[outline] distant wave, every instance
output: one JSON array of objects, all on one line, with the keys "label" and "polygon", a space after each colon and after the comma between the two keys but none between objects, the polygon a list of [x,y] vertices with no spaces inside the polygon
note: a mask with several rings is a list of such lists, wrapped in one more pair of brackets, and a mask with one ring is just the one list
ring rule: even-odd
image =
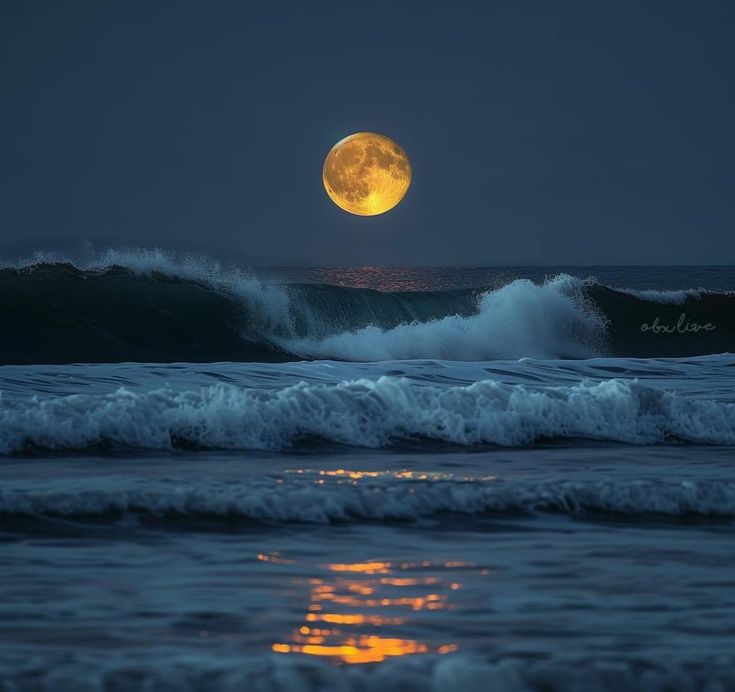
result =
[{"label": "distant wave", "polygon": [[415,384],[404,378],[383,376],[376,380],[361,379],[331,384],[299,384],[274,389],[242,388],[225,383],[182,392],[164,388],[140,394],[123,388],[109,394],[53,396],[0,400],[0,453],[9,454],[37,449],[58,450],[116,447],[151,449],[193,448],[198,449],[284,449],[312,439],[362,447],[383,447],[402,440],[425,440],[462,445],[491,444],[506,446],[524,446],[540,439],[579,438],[646,444],[674,441],[717,444],[735,444],[735,403],[682,397],[632,381],[613,379],[595,383],[587,381],[572,386],[542,387],[503,384],[490,379],[465,386],[440,387]]},{"label": "distant wave", "polygon": [[497,481],[409,480],[392,477],[367,481],[318,484],[311,478],[264,479],[255,477],[240,483],[198,483],[194,485],[155,481],[134,484],[117,481],[108,487],[66,483],[63,488],[43,489],[0,489],[0,515],[112,518],[131,512],[164,518],[235,518],[273,523],[303,522],[324,524],[333,522],[386,520],[409,521],[427,517],[439,518],[447,513],[460,515],[558,513],[578,517],[586,514],[655,515],[672,518],[735,518],[735,481],[708,480],[679,482],[644,480],[539,481]]},{"label": "distant wave", "polygon": [[694,289],[662,290],[650,289],[640,289],[618,288],[617,291],[621,293],[630,295],[646,301],[667,304],[681,305],[687,302],[691,298],[698,300],[709,292],[702,288]]},{"label": "distant wave", "polygon": [[499,288],[443,291],[386,292],[313,284],[282,285],[205,260],[177,260],[159,251],[109,252],[97,259],[73,264],[49,255],[37,255],[26,261],[0,267],[0,317],[4,335],[0,343],[0,363],[139,362],[283,361],[296,359],[327,358],[351,361],[418,358],[477,360],[529,357],[546,358],[580,358],[604,355],[627,357],[674,357],[735,351],[735,294],[692,290],[670,291],[634,291],[614,288],[560,274],[541,284],[519,279]]}]

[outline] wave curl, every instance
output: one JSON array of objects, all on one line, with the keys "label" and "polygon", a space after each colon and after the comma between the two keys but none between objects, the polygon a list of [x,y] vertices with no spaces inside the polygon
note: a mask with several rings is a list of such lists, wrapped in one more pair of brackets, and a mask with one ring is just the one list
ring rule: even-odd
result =
[{"label": "wave curl", "polygon": [[583,358],[595,356],[646,357],[675,357],[735,351],[735,294],[690,290],[663,292],[633,292],[562,274],[538,284],[522,279],[491,289],[389,292],[314,284],[282,284],[205,259],[177,259],[159,251],[111,251],[99,258],[73,263],[42,253],[22,262],[0,267],[0,318],[5,330],[0,345],[0,363],[139,362],[285,361],[297,359],[328,358],[352,361],[418,358],[473,360],[531,357],[548,358]]}]

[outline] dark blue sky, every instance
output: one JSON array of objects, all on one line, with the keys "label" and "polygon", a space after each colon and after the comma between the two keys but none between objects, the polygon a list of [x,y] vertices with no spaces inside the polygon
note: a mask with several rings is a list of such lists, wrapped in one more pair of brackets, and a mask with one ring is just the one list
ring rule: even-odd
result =
[{"label": "dark blue sky", "polygon": [[[735,263],[735,2],[550,1],[464,2],[305,2],[193,1],[3,0],[0,11],[0,256],[10,258],[40,248],[155,246],[186,252],[199,252],[248,264],[504,264]],[[331,145],[359,129],[382,132],[396,139],[411,156],[415,181],[403,203],[384,216],[369,218],[349,216],[328,201],[321,184],[321,165]]]}]

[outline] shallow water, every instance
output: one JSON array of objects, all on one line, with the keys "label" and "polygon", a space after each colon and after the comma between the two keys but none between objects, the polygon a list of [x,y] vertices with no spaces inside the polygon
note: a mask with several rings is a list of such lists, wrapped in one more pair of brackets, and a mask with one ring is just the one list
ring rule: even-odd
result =
[{"label": "shallow water", "polygon": [[[89,685],[145,679],[167,690],[209,685],[235,690],[245,676],[259,675],[263,689],[318,688],[321,679],[402,688],[407,664],[416,683],[451,689],[452,677],[476,673],[467,684],[482,690],[489,675],[516,687],[566,689],[576,675],[593,689],[648,689],[649,680],[671,677],[682,690],[699,678],[733,680],[733,649],[735,487],[731,449],[721,447],[549,445],[533,449],[454,452],[305,450],[298,453],[185,453],[148,457],[117,455],[6,460],[0,472],[4,510],[0,551],[2,667],[15,671],[3,684],[39,680],[71,690]],[[486,503],[462,490],[489,487]],[[611,665],[611,687],[593,681]],[[449,659],[463,660],[460,670],[452,670]],[[353,498],[340,507],[337,497]],[[381,678],[381,664],[392,674]]]}]

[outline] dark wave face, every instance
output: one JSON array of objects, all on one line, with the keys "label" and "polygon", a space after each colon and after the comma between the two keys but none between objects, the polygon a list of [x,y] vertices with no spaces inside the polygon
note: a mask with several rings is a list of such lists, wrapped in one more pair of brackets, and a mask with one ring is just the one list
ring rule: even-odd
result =
[{"label": "dark wave face", "polygon": [[735,294],[700,291],[689,291],[633,294],[597,284],[589,286],[586,290],[588,296],[607,319],[606,344],[611,355],[625,357],[677,357],[732,352],[735,348]]},{"label": "dark wave face", "polygon": [[735,294],[700,291],[632,292],[560,275],[541,284],[519,279],[495,290],[467,289],[447,291],[384,292],[315,284],[277,284],[242,275],[163,269],[145,270],[112,265],[82,270],[68,263],[43,263],[0,269],[0,318],[4,327],[0,348],[1,364],[136,361],[142,362],[275,361],[321,358],[355,361],[419,358],[436,358],[479,361],[501,358],[577,358],[603,355],[627,357],[675,357],[735,351]]},{"label": "dark wave face", "polygon": [[20,270],[7,269],[0,271],[0,318],[6,327],[5,335],[0,344],[0,360],[4,363],[47,363],[145,361],[271,360],[284,359],[285,355],[244,338],[239,330],[246,318],[243,305],[233,297],[197,282],[156,274],[144,277],[117,266],[100,272],[81,271],[68,264],[42,265]]}]

